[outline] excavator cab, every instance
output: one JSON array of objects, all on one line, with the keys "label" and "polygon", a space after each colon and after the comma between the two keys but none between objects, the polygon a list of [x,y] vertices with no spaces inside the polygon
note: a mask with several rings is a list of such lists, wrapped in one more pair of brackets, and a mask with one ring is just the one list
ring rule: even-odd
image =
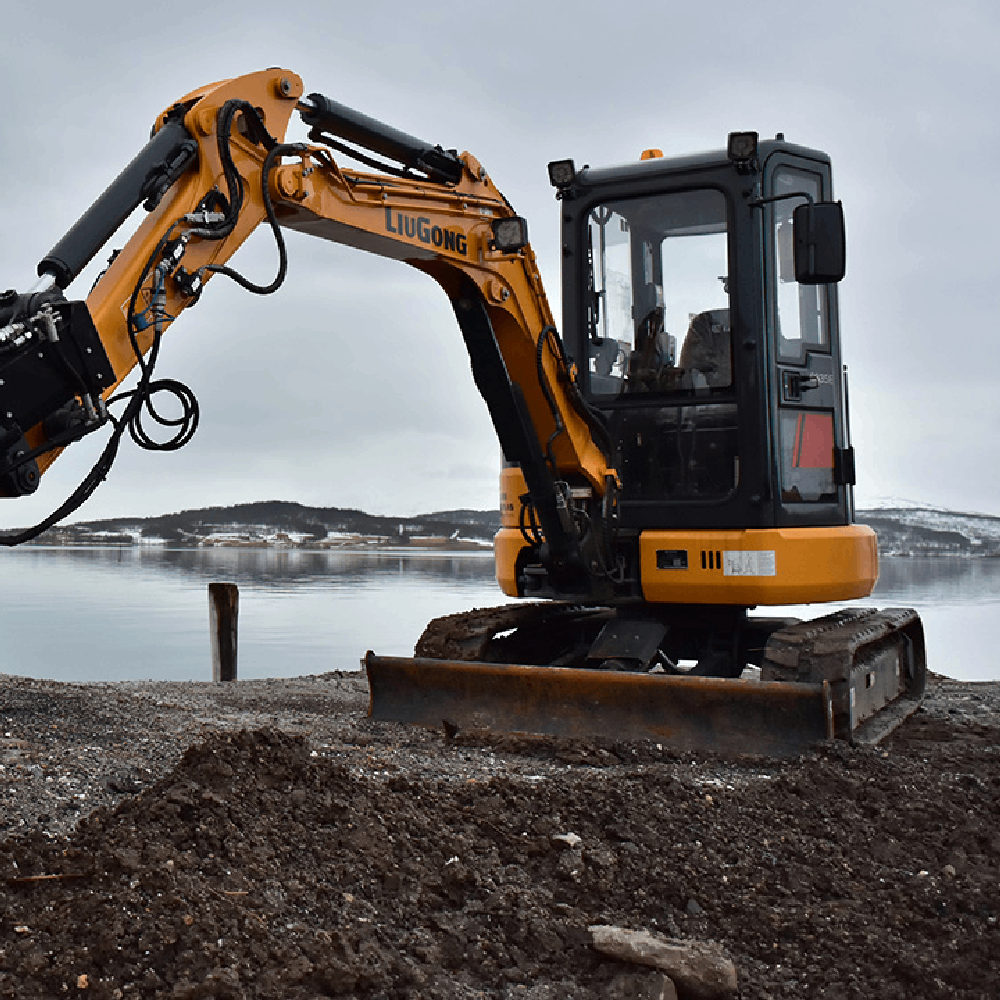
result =
[{"label": "excavator cab", "polygon": [[563,326],[579,364],[584,394],[604,415],[614,442],[614,463],[622,478],[619,519],[621,529],[765,529],[785,526],[850,525],[853,465],[845,415],[845,390],[838,329],[836,283],[806,284],[796,279],[794,213],[798,206],[831,202],[831,165],[827,155],[778,140],[758,145],[759,168],[751,172],[724,152],[673,159],[653,157],[622,167],[574,172],[572,182],[558,188],[563,216]]}]

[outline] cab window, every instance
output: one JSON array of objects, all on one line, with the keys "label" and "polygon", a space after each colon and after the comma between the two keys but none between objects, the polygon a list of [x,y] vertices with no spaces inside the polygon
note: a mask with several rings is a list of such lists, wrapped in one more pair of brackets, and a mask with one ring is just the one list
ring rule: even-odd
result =
[{"label": "cab window", "polygon": [[584,233],[587,269],[581,354],[586,358],[586,388],[594,403],[605,410],[614,446],[613,461],[622,474],[624,502],[721,501],[731,496],[739,485],[739,438],[732,341],[727,199],[721,191],[707,188],[611,201],[592,206]]},{"label": "cab window", "polygon": [[[806,349],[829,350],[829,330],[826,286],[800,284],[795,281],[793,211],[806,200],[787,197],[773,203],[774,227],[772,245],[775,251],[772,272],[776,279],[774,291],[775,321],[779,355],[784,358],[797,359],[803,358]],[[774,173],[773,194],[779,196],[801,193],[807,194],[815,201],[821,201],[821,178],[816,173],[780,166]]]},{"label": "cab window", "polygon": [[732,389],[733,379],[726,202],[722,192],[707,189],[616,201],[594,206],[589,213],[587,237],[588,287],[586,344],[589,392],[599,400],[629,395],[666,394],[682,397]]}]

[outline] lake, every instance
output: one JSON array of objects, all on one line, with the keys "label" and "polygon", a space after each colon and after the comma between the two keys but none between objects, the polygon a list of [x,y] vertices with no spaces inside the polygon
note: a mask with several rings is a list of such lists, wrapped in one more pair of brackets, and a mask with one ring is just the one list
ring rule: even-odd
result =
[{"label": "lake", "polygon": [[[237,548],[169,549],[155,547],[61,548],[24,547],[0,552],[0,672],[63,681],[141,679],[210,680],[207,583],[218,580],[236,582],[240,588],[239,677],[252,678],[313,674],[335,669],[354,670],[369,647],[382,655],[409,655],[426,622],[439,615],[506,602],[494,581],[491,553],[343,552]],[[884,558],[879,586],[865,605],[916,607],[925,621],[930,669],[965,680],[1000,679],[1000,661],[992,628],[1000,616],[1000,560],[948,558]],[[802,617],[816,617],[830,609],[814,606],[788,610]]]}]

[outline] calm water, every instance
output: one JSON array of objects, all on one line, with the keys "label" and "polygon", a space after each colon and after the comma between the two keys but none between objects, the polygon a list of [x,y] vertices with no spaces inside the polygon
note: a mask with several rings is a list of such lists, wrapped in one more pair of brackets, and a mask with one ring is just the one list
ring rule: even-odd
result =
[{"label": "calm water", "polygon": [[[25,548],[0,551],[0,672],[62,680],[211,679],[207,586],[213,580],[235,581],[240,586],[239,673],[242,678],[288,676],[356,667],[368,647],[382,654],[409,655],[425,623],[435,616],[506,601],[494,583],[492,556],[485,554],[448,555],[314,552],[240,549],[164,550],[156,548],[56,549]],[[1000,663],[994,626],[1000,619],[1000,559],[883,559],[880,583],[868,605],[917,607],[924,621],[932,670],[968,680],[1000,679]],[[815,606],[791,609],[802,617],[816,617],[829,609]]]},{"label": "calm water", "polygon": [[169,550],[127,547],[98,549],[17,549],[0,551],[0,672],[62,680],[211,679],[207,584],[212,581],[235,581],[240,589],[238,670],[241,678],[291,676],[358,667],[360,658],[369,647],[383,654],[410,655],[425,623],[433,617],[472,607],[505,602],[494,581],[492,555],[428,556],[237,549]]}]

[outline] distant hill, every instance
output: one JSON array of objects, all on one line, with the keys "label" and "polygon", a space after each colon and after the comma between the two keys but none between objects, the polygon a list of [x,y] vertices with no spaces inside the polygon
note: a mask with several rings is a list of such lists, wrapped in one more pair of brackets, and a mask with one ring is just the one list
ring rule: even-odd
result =
[{"label": "distant hill", "polygon": [[355,545],[400,545],[417,544],[455,548],[488,546],[500,525],[499,511],[447,510],[414,517],[372,515],[355,509],[309,507],[288,501],[265,501],[226,507],[213,507],[146,518],[125,517],[82,522],[52,528],[39,537],[37,544],[116,544],[165,543],[173,545],[286,545],[320,547]]},{"label": "distant hill", "polygon": [[[317,548],[414,545],[455,549],[488,547],[500,525],[500,512],[464,509],[433,512],[413,517],[373,515],[356,509],[310,507],[288,501],[265,501],[226,507],[213,507],[146,518],[117,518],[80,522],[51,529],[39,537],[36,544],[168,544],[176,546],[233,545],[272,545]],[[958,512],[908,502],[857,511],[856,520],[876,531],[882,555],[923,556],[927,555],[1000,556],[1000,516]]]}]

